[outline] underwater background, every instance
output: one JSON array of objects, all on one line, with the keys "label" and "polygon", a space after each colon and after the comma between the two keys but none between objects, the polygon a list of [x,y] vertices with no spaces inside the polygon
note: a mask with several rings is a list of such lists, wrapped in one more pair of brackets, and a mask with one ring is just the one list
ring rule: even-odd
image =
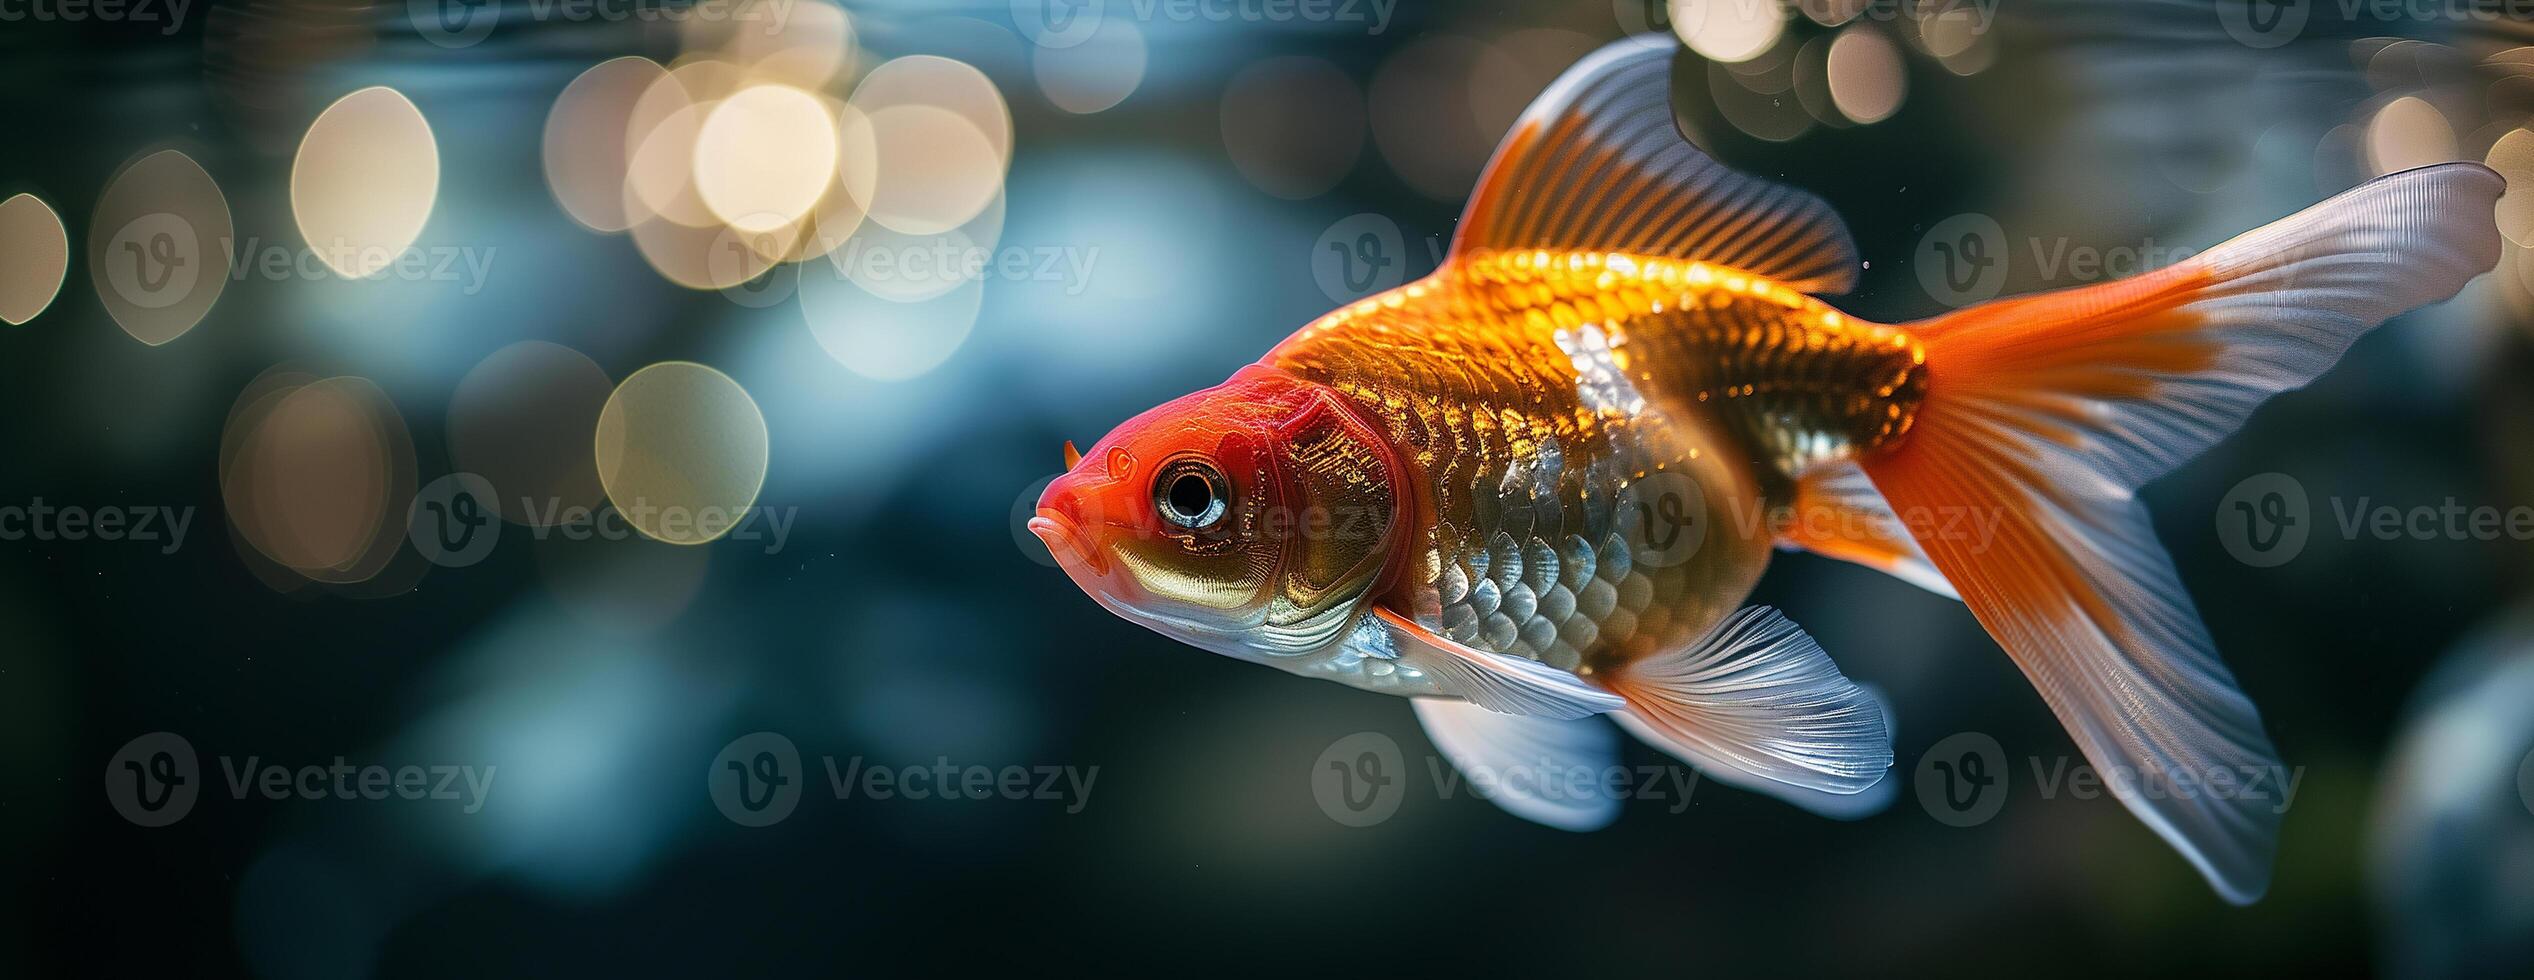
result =
[{"label": "underwater background", "polygon": [[[1456,0],[714,0],[719,6],[620,0],[207,0],[97,5],[0,5],[0,195],[31,194],[59,224],[1,209],[0,392],[0,822],[16,913],[0,926],[0,971],[15,976],[198,973],[283,977],[1024,970],[1914,974],[2349,973],[2523,975],[2534,955],[2534,332],[2534,197],[2500,202],[2507,256],[2461,296],[2373,331],[2329,374],[2146,491],[2161,540],[2290,768],[2276,883],[2259,904],[2230,907],[2146,827],[2097,790],[2045,704],[1960,605],[1859,567],[1784,552],[1759,589],[1896,709],[1898,796],[1886,812],[1842,823],[1717,785],[1636,744],[1622,820],[1586,836],[1523,823],[1455,784],[1401,702],[1208,656],[1118,620],[1083,598],[1020,525],[1061,453],[1148,406],[1221,380],[1310,317],[1432,269],[1494,140],[1542,85],[1597,45],[1649,29],[1683,38],[1672,94],[1686,132],[1725,163],[1822,194],[1844,215],[1869,266],[1841,309],[1884,322],[2157,268],[2379,174],[2461,158],[2534,182],[2534,27],[2505,5],[1920,0],[1460,2]],[[730,64],[769,74],[840,129],[716,132],[699,107]],[[610,504],[633,496],[730,511],[704,528]],[[552,511],[469,494],[458,472],[541,490]],[[832,160],[786,213],[784,161]],[[673,179],[657,196],[618,185],[656,163]],[[641,106],[663,76],[696,98]],[[872,160],[910,186],[854,184]]]}]

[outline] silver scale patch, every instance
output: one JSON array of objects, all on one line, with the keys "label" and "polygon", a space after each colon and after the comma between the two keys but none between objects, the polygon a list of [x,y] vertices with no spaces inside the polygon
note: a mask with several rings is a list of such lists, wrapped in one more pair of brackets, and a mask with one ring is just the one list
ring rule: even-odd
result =
[{"label": "silver scale patch", "polygon": [[[1653,582],[1637,570],[1622,529],[1634,512],[1633,487],[1612,494],[1598,489],[1621,485],[1631,468],[1624,459],[1599,459],[1586,464],[1574,496],[1561,493],[1561,482],[1570,475],[1560,448],[1552,441],[1534,458],[1510,466],[1498,485],[1500,526],[1481,540],[1465,540],[1442,564],[1435,586],[1441,603],[1440,632],[1454,640],[1493,652],[1520,656],[1573,671],[1599,639],[1622,640],[1632,635],[1653,596]],[[1614,362],[1605,336],[1597,327],[1589,326],[1555,335],[1576,370],[1580,403],[1607,418],[1634,419],[1645,410],[1645,401]],[[1636,448],[1625,424],[1614,426],[1614,446]],[[1566,514],[1564,500],[1580,499],[1590,514]]]}]

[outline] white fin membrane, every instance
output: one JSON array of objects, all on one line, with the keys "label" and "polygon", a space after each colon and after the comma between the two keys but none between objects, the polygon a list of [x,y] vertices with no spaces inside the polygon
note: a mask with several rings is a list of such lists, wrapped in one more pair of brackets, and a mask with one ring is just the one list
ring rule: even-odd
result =
[{"label": "white fin membrane", "polygon": [[[2504,181],[2478,164],[2449,164],[2383,177],[2171,267],[2129,280],[1985,304],[1910,327],[1926,344],[1931,387],[1907,437],[1861,464],[1893,508],[1971,509],[1998,517],[1994,536],[1980,541],[1921,535],[1927,557],[2033,683],[2122,803],[2181,852],[2228,901],[2248,903],[2268,888],[2282,813],[2272,798],[2206,790],[2211,775],[2277,774],[2281,765],[2253,707],[2220,659],[2134,491],[2232,432],[2269,395],[2303,386],[2324,371],[2365,331],[2401,311],[2450,297],[2499,257],[2493,208]],[[2202,790],[2142,793],[2140,785],[2186,781]]]},{"label": "white fin membrane", "polygon": [[1554,828],[1578,832],[1601,829],[1617,819],[1623,804],[1604,777],[1619,761],[1618,733],[1606,722],[1593,718],[1565,720],[1498,713],[1468,702],[1418,697],[1411,701],[1419,721],[1438,750],[1459,771],[1470,790],[1516,816]]},{"label": "white fin membrane", "polygon": [[1841,796],[1858,794],[1877,784],[1891,767],[1893,755],[1884,709],[1874,697],[1844,676],[1814,640],[1773,608],[1754,606],[1738,611],[1689,648],[1626,665],[1607,681],[1628,702],[1620,722],[1635,735],[1727,783],[1764,790],[1771,784]]}]

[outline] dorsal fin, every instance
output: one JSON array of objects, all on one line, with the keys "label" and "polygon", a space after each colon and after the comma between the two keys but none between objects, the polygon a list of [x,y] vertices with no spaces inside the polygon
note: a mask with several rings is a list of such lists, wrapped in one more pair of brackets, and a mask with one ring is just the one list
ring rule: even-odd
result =
[{"label": "dorsal fin", "polygon": [[1842,293],[1854,286],[1860,261],[1843,222],[1827,203],[1810,194],[1732,171],[1691,145],[1680,132],[1670,109],[1670,66],[1675,46],[1669,35],[1644,35],[1609,44],[1571,67],[1527,109],[1495,152],[1465,210],[1452,249],[1456,257],[1484,250],[1588,250],[1622,252],[1704,261],[1767,277],[1809,294]]}]

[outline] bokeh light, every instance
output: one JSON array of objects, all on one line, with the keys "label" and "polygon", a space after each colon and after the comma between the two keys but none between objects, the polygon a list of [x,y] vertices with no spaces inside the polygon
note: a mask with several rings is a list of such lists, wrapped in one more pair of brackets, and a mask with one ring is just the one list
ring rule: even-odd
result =
[{"label": "bokeh light", "polygon": [[14,326],[27,323],[49,306],[64,281],[69,259],[67,233],[54,210],[32,194],[20,193],[0,203],[0,321]]},{"label": "bokeh light", "polygon": [[2367,158],[2376,175],[2389,174],[2457,159],[2456,137],[2452,125],[2430,102],[2416,96],[2403,96],[2386,103],[2374,114],[2367,128]]},{"label": "bokeh light", "polygon": [[210,311],[230,279],[233,232],[229,207],[220,187],[200,165],[182,151],[168,149],[147,155],[120,170],[101,195],[92,216],[87,257],[92,283],[107,312],[128,334],[148,345],[161,346],[192,330]]},{"label": "bokeh light", "polygon": [[2534,245],[2534,132],[2519,128],[2510,130],[2494,142],[2485,159],[2485,163],[2507,180],[2509,188],[2499,201],[2496,213],[2499,231],[2518,246]]},{"label": "bokeh light", "polygon": [[624,192],[631,150],[626,137],[633,124],[635,108],[651,87],[666,78],[668,70],[646,58],[629,56],[604,61],[582,72],[559,94],[543,132],[543,162],[546,179],[560,207],[577,222],[599,232],[621,232],[633,224],[625,206]]},{"label": "bokeh light", "polygon": [[416,469],[411,442],[400,414],[382,390],[366,379],[349,376],[315,379],[291,371],[276,371],[250,385],[231,414],[222,441],[220,484],[225,509],[235,533],[269,561],[315,582],[361,583],[377,575],[397,553],[405,536],[405,518],[415,490]]},{"label": "bokeh light", "polygon": [[1715,62],[1746,62],[1771,48],[1785,31],[1786,9],[1776,0],[1670,0],[1669,11],[1675,33],[1695,52]]},{"label": "bokeh light", "polygon": [[638,105],[635,116],[638,125],[654,112],[668,110],[637,133],[629,161],[625,192],[625,209],[637,226],[657,219],[692,228],[705,228],[716,224],[695,183],[694,170],[702,125],[713,104],[709,102],[697,102],[690,98],[684,80],[674,73],[653,86]]},{"label": "bokeh light", "polygon": [[[905,301],[926,300],[956,286],[963,276],[915,275],[876,279],[867,271],[914,253],[965,257],[990,253],[999,237],[1012,134],[1010,111],[993,81],[971,64],[931,54],[898,58],[852,79],[853,45],[852,21],[839,9],[822,4],[804,10],[809,21],[756,26],[688,23],[681,28],[685,52],[666,69],[638,59],[616,59],[588,70],[567,87],[547,120],[547,172],[558,199],[586,228],[629,231],[636,252],[662,279],[690,289],[723,291],[742,307],[772,306],[789,298],[794,271],[780,266],[826,256],[877,294]],[[733,291],[769,275],[783,276],[780,286]]]},{"label": "bokeh light", "polygon": [[693,362],[673,361],[649,365],[626,378],[607,399],[598,419],[595,442],[597,472],[609,500],[629,524],[651,538],[675,544],[696,545],[718,539],[745,517],[766,477],[769,441],[763,415],[745,389],[721,371]]},{"label": "bokeh light", "polygon": [[838,106],[833,99],[777,82],[752,81],[751,68],[720,58],[717,50],[679,60],[664,76],[628,69],[651,80],[626,112],[621,138],[627,150],[625,174],[616,189],[637,252],[664,280],[695,290],[728,290],[759,278],[780,262],[818,253],[836,244],[816,233],[829,222],[849,229],[860,217],[860,201],[842,194],[841,141],[836,130]]},{"label": "bokeh light", "polygon": [[1899,109],[1906,92],[1905,68],[1900,50],[1879,30],[1869,25],[1849,28],[1841,32],[1828,50],[1827,78],[1834,104],[1848,118],[1862,125],[1883,121]]},{"label": "bokeh light", "polygon": [[1793,56],[1790,79],[1793,94],[1798,103],[1812,120],[1833,129],[1850,127],[1854,124],[1838,108],[1833,100],[1828,73],[1829,52],[1838,38],[1835,33],[1817,35],[1806,42]]},{"label": "bokeh light", "polygon": [[889,107],[916,105],[937,107],[964,118],[992,146],[997,174],[1010,165],[1013,137],[1012,122],[1008,104],[990,78],[974,66],[952,59],[929,55],[914,55],[893,59],[874,68],[854,88],[850,102],[867,116]]},{"label": "bokeh light", "polygon": [[396,89],[378,86],[354,91],[328,107],[311,124],[291,168],[291,207],[304,240],[327,267],[346,278],[363,279],[384,270],[412,245],[428,221],[438,190],[440,156],[431,129],[417,107]]},{"label": "bokeh light", "polygon": [[838,157],[838,136],[831,113],[816,97],[788,86],[769,84],[747,87],[714,105],[697,135],[693,173],[701,198],[714,215],[730,227],[748,233],[766,233],[794,225],[807,216],[834,179]]},{"label": "bokeh light", "polygon": [[1955,2],[1919,4],[1917,25],[1919,47],[1956,75],[1971,75],[1983,70],[1994,61],[1997,43],[1990,28],[1993,8],[1987,10],[1968,0]]},{"label": "bokeh light", "polygon": [[868,209],[870,219],[898,231],[921,235],[939,233],[962,225],[982,211],[1000,191],[1003,173],[990,139],[965,117],[947,109],[926,105],[889,105],[868,113],[867,123],[878,161],[876,187]]},{"label": "bokeh light", "polygon": [[837,146],[835,173],[796,241],[796,247],[786,258],[796,262],[830,254],[866,225],[868,203],[874,194],[878,171],[877,147],[868,119],[854,106],[827,100],[835,111]]}]

